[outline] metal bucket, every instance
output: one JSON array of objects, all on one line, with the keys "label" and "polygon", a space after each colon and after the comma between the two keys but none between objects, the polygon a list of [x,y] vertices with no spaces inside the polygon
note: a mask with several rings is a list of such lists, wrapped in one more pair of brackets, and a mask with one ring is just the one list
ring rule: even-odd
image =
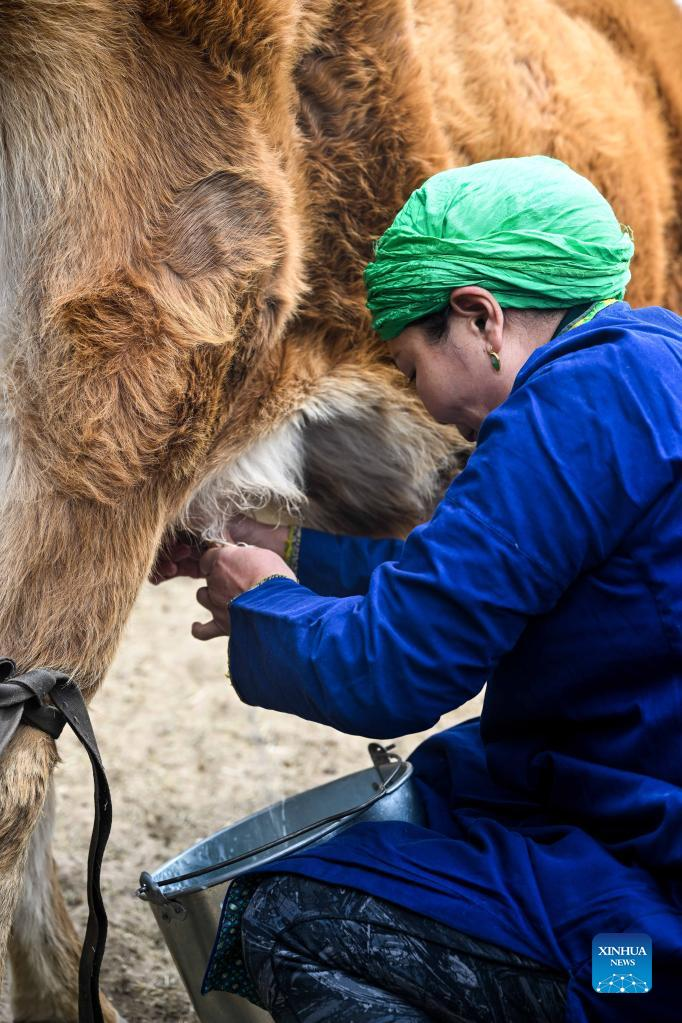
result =
[{"label": "metal bucket", "polygon": [[412,778],[412,766],[377,743],[371,743],[369,750],[374,766],[308,790],[259,811],[201,841],[151,873],[142,873],[139,895],[149,905],[202,1023],[264,1023],[273,1017],[241,997],[222,991],[201,995],[201,985],[216,933],[222,904],[230,882],[246,870],[263,865],[285,854],[319,843],[360,820],[401,820],[422,824],[425,818]]}]

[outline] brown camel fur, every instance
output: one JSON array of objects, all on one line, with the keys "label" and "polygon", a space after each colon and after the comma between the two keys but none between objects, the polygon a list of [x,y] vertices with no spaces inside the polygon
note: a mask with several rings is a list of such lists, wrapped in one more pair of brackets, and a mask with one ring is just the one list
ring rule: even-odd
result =
[{"label": "brown camel fur", "polygon": [[[501,156],[547,153],[567,161],[604,191],[637,240],[630,302],[681,307],[680,196],[682,177],[682,15],[666,0],[500,0],[0,0],[0,360],[4,397],[0,419],[0,651],[23,667],[48,665],[71,671],[91,698],[112,657],[124,623],[166,527],[190,521],[212,529],[225,514],[270,503],[319,527],[387,533],[403,530],[425,516],[465,447],[460,439],[430,422],[371,337],[360,275],[377,237],[413,188],[437,169]],[[0,779],[0,958],[10,938],[16,1019],[75,1021],[75,939],[51,869],[48,809],[36,831],[56,754],[52,740],[23,728],[2,761]]]}]

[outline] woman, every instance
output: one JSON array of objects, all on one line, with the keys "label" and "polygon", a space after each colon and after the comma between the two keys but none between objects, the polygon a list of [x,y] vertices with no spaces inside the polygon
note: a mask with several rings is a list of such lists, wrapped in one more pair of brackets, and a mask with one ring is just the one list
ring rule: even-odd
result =
[{"label": "woman", "polygon": [[[682,320],[660,307],[633,311],[623,300],[634,244],[596,188],[556,160],[534,157],[484,163],[439,174],[414,193],[381,240],[366,274],[369,308],[394,360],[434,416],[477,440],[476,451],[428,521],[402,542],[327,536],[303,529],[297,577],[282,557],[286,532],[242,522],[233,535],[258,546],[210,549],[200,563],[207,582],[197,595],[214,619],[193,629],[199,639],[230,633],[230,676],[241,699],[370,737],[391,737],[426,729],[487,686],[482,717],[435,735],[412,755],[429,827],[394,822],[358,824],[323,845],[273,863],[238,894],[247,908],[240,928],[249,982],[277,1020],[641,1020],[677,1020],[682,949],[682,492]],[[592,939],[642,936],[653,940],[652,990],[629,999],[592,990]],[[229,900],[206,987],[234,984],[227,957],[241,904]],[[161,575],[191,570],[180,547]]]}]

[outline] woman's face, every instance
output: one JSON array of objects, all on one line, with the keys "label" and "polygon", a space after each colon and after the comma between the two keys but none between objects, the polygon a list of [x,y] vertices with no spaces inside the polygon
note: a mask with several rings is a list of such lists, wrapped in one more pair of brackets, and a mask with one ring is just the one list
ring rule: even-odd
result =
[{"label": "woman's face", "polygon": [[417,393],[428,412],[440,423],[455,425],[467,440],[474,440],[485,416],[509,394],[500,385],[499,375],[493,369],[484,345],[477,344],[467,322],[450,317],[447,330],[442,339],[434,341],[428,338],[424,329],[418,326],[406,327],[398,337],[389,343],[389,350],[397,366],[406,377],[414,382]]},{"label": "woman's face", "polygon": [[[551,336],[551,329],[545,338],[532,338],[522,328],[505,321],[503,311],[492,295],[484,289],[474,286],[453,290],[446,330],[440,339],[432,340],[422,326],[410,325],[388,344],[390,354],[397,366],[407,378],[414,381],[417,393],[429,413],[440,423],[455,425],[466,439],[475,441],[483,419],[509,395],[518,371],[536,347]],[[495,370],[490,357],[491,352],[497,353],[500,361],[500,370]],[[557,323],[562,316],[558,310]]]}]

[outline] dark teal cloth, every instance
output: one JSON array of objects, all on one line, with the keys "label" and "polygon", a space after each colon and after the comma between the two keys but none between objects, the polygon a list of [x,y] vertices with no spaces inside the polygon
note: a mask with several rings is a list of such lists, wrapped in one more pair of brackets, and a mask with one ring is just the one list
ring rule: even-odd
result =
[{"label": "dark teal cloth", "polygon": [[[486,418],[468,466],[452,484],[430,522],[413,530],[404,545],[334,539],[305,531],[299,567],[302,584],[278,578],[237,598],[232,605],[231,681],[244,702],[297,714],[351,733],[382,739],[425,729],[488,685],[481,720],[442,732],[419,747],[412,758],[427,810],[428,827],[388,822],[359,824],[314,849],[282,859],[267,868],[358,888],[570,973],[567,1019],[579,1023],[612,1020],[678,1021],[682,970],[682,436],[682,320],[662,308],[635,310],[620,302],[537,350],[523,367],[506,402]],[[601,932],[645,932],[653,939],[653,986],[650,994],[622,997],[596,994],[591,987],[591,938]]]},{"label": "dark teal cloth", "polygon": [[219,925],[209,963],[202,985],[202,995],[214,990],[225,991],[245,998],[254,1004],[263,1007],[262,1003],[245,965],[242,952],[241,927],[242,916],[261,878],[250,873],[236,878],[229,885],[223,903]]}]

